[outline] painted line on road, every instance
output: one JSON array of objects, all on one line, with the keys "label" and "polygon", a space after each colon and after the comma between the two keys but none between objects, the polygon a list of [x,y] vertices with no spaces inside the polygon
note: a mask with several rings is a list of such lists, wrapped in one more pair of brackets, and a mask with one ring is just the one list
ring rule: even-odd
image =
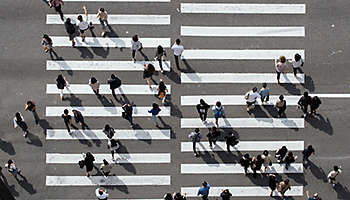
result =
[{"label": "painted line on road", "polygon": [[[304,128],[304,118],[219,118],[219,127],[222,128]],[[207,123],[204,124],[199,118],[181,118],[181,128],[209,128],[215,126],[215,119],[211,118],[207,119]]]},{"label": "painted line on road", "polygon": [[[76,41],[75,47],[101,47],[126,48],[130,48],[131,46],[131,38],[115,38],[117,37],[112,38],[92,37],[87,37],[85,38],[85,42],[82,42],[80,37],[75,37],[75,43]],[[169,48],[170,46],[170,38],[141,38],[139,39],[144,48],[155,48],[159,46],[157,45],[160,45],[165,48]],[[53,42],[53,46],[58,47],[71,47],[71,42],[67,36],[51,36],[51,38]]]},{"label": "painted line on road", "polygon": [[306,4],[242,4],[208,3],[181,3],[181,13],[209,13],[232,14],[306,14]]},{"label": "painted line on road", "polygon": [[[120,107],[102,107],[104,106],[95,107],[91,106],[81,107],[75,106],[77,107],[59,106],[47,106],[46,109],[46,116],[49,117],[57,117],[62,115],[64,110],[65,109],[69,109],[68,110],[71,114],[73,109],[77,110],[81,112],[83,116],[88,117],[121,117],[122,113],[124,110]],[[136,106],[138,107],[133,107],[133,117],[152,117],[151,113],[148,113],[149,110],[151,110],[151,107],[144,107]],[[158,115],[159,116],[170,116],[170,107],[166,107],[164,106],[159,108],[162,109]]]},{"label": "painted line on road", "polygon": [[[221,83],[277,83],[276,73],[181,73],[181,83],[216,83],[214,84]],[[299,74],[295,77],[293,73],[287,73],[281,74],[280,81],[282,83],[298,83],[303,84],[305,80],[304,74]]]},{"label": "painted line on road", "polygon": [[171,0],[64,0],[64,2],[101,2],[105,3],[112,2],[127,2],[131,3],[136,2],[160,2],[158,3],[163,2],[171,2]]},{"label": "painted line on road", "polygon": [[[107,136],[103,133],[102,129],[98,130],[72,130],[70,135],[66,129],[47,129],[46,134],[46,140],[103,140],[108,140]],[[169,129],[155,130],[137,130],[115,129],[114,138],[121,140],[169,140],[171,136],[171,132]]]},{"label": "painted line on road", "polygon": [[170,185],[170,175],[158,176],[147,175],[149,176],[109,176],[107,179],[103,176],[92,176],[88,177],[84,176],[46,176],[46,186],[95,186],[99,185],[112,186],[126,186],[124,185],[131,186],[138,185],[142,186],[151,185]]}]

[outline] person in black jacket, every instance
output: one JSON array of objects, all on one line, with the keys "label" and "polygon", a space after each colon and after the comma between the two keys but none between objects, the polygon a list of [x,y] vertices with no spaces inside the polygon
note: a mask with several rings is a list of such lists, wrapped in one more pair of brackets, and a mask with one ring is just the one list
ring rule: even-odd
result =
[{"label": "person in black jacket", "polygon": [[272,196],[273,192],[275,191],[277,187],[277,183],[278,183],[275,175],[273,174],[269,174],[269,187],[271,190],[270,196]]},{"label": "person in black jacket", "polygon": [[83,130],[84,129],[89,127],[85,124],[83,115],[82,115],[80,111],[76,110],[73,109],[72,111],[74,115],[75,122],[80,124]]},{"label": "person in black jacket", "polygon": [[254,174],[253,175],[255,178],[258,170],[259,171],[260,171],[263,164],[264,160],[263,160],[261,155],[257,155],[257,156],[252,158],[251,166],[251,170],[252,169]]},{"label": "person in black jacket", "polygon": [[104,129],[103,130],[104,133],[106,134],[107,138],[112,139],[113,137],[115,132],[113,128],[109,126],[111,125],[107,124],[106,124]]},{"label": "person in black jacket", "polygon": [[225,137],[226,141],[227,151],[230,152],[230,146],[234,146],[233,147],[239,143],[238,139],[236,137],[232,131],[231,133],[230,133]]},{"label": "person in black jacket", "polygon": [[310,107],[311,111],[310,114],[313,115],[317,115],[316,111],[319,107],[321,103],[321,101],[318,96],[314,96],[311,100]]},{"label": "person in black jacket", "polygon": [[276,157],[278,162],[282,162],[288,151],[289,150],[285,147],[287,146],[282,146],[282,148],[278,149],[275,154],[275,158]]},{"label": "person in black jacket", "polygon": [[122,115],[122,117],[129,121],[130,122],[130,126],[132,127],[134,126],[132,114],[133,114],[133,108],[131,104],[124,104],[122,107],[122,108],[124,111]]},{"label": "person in black jacket", "polygon": [[71,19],[69,18],[67,18],[65,23],[64,23],[67,34],[68,32],[69,39],[72,43],[72,47],[76,46],[75,45],[75,41],[74,40],[76,31],[75,26],[71,23]]},{"label": "person in black jacket", "polygon": [[121,80],[113,74],[111,75],[111,79],[108,80],[108,84],[110,85],[110,88],[112,92],[113,97],[116,99],[117,99],[115,92],[115,89],[119,88],[121,85]]},{"label": "person in black jacket", "polygon": [[243,168],[244,166],[245,175],[247,175],[247,170],[249,167],[251,163],[251,159],[249,154],[247,153],[240,159],[240,163]]},{"label": "person in black jacket", "polygon": [[311,105],[311,98],[308,94],[308,92],[304,92],[304,95],[299,99],[298,103],[299,107],[303,110],[304,114],[303,115],[304,119],[307,115],[308,113],[308,106]]},{"label": "person in black jacket", "polygon": [[95,160],[94,156],[89,152],[87,152],[84,156],[84,162],[86,169],[86,176],[89,177],[90,175],[90,173],[93,169],[94,165],[93,163]]},{"label": "person in black jacket", "polygon": [[216,142],[218,138],[220,135],[220,133],[214,125],[209,131],[209,133],[207,135],[209,142],[209,143],[210,148],[214,148],[212,146],[212,144],[216,145]]},{"label": "person in black jacket", "polygon": [[230,197],[233,195],[228,191],[230,190],[227,189],[223,190],[221,194],[220,193],[220,197],[223,199],[221,200],[230,200]]},{"label": "person in black jacket", "polygon": [[196,107],[199,114],[201,120],[204,122],[206,121],[208,109],[211,107],[202,99],[200,99],[200,104],[196,104],[198,105]]},{"label": "person in black jacket", "polygon": [[295,158],[292,152],[288,152],[288,155],[284,158],[285,166],[285,167],[288,171],[288,169],[290,165],[290,164],[295,162]]},{"label": "person in black jacket", "polygon": [[63,114],[61,116],[63,119],[66,126],[67,130],[69,134],[71,133],[70,128],[71,125],[72,127],[72,118],[70,114],[69,116],[69,111],[66,109],[65,109]]}]

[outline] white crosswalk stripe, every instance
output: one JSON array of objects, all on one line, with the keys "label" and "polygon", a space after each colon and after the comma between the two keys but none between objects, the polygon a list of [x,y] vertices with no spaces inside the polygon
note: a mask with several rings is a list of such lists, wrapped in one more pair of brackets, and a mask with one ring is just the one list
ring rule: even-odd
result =
[{"label": "white crosswalk stripe", "polygon": [[63,2],[131,2],[129,3],[136,2],[155,2],[159,3],[164,2],[171,2],[171,0],[66,0]]},{"label": "white crosswalk stripe", "polygon": [[[222,128],[304,128],[304,118],[219,118],[219,127]],[[181,128],[209,128],[215,126],[215,119],[211,118],[207,119],[207,123],[203,123],[200,118],[181,118]]]},{"label": "white crosswalk stripe", "polygon": [[[238,83],[277,83],[277,77],[276,73],[181,73],[181,83]],[[293,73],[288,73],[286,74],[281,74],[280,81],[282,83],[304,83],[304,74],[299,74],[295,77]]]}]

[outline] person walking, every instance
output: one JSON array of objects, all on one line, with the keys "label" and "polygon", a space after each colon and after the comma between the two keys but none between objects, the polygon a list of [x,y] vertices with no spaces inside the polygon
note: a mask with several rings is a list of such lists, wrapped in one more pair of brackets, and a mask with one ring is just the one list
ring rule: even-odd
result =
[{"label": "person walking", "polygon": [[252,90],[246,93],[245,96],[247,108],[247,112],[249,112],[253,109],[256,102],[257,97],[258,98],[261,98],[260,94],[257,91],[257,87],[253,87],[255,88],[252,88]]},{"label": "person walking", "polygon": [[75,24],[74,26],[71,22],[71,19],[69,18],[67,18],[64,24],[65,26],[66,31],[69,37],[69,39],[72,43],[72,47],[75,47],[75,43],[74,39],[76,35],[76,33]]},{"label": "person walking", "polygon": [[226,137],[225,135],[227,150],[228,152],[232,152],[230,150],[230,146],[234,147],[234,146],[238,144],[239,142],[238,138],[235,136],[233,132],[230,132]]},{"label": "person walking", "polygon": [[244,154],[240,160],[240,163],[243,168],[244,166],[244,171],[246,176],[248,172],[249,171],[247,171],[249,167],[251,164],[252,159],[251,159],[249,154],[247,153],[245,154]]},{"label": "person walking", "polygon": [[278,100],[276,101],[275,106],[277,108],[278,112],[278,117],[280,118],[284,116],[285,116],[286,104],[286,100],[284,100],[284,96],[282,95],[280,95]]},{"label": "person walking", "polygon": [[99,188],[98,187],[95,191],[96,196],[98,200],[108,200],[109,195],[106,190],[104,190]]},{"label": "person walking", "polygon": [[166,99],[166,94],[168,91],[168,90],[165,84],[161,78],[158,86],[158,97],[162,102],[162,104],[164,104]]},{"label": "person walking", "polygon": [[89,80],[89,85],[93,91],[97,96],[100,96],[99,91],[100,87],[100,83],[95,77],[91,77]]},{"label": "person walking", "polygon": [[297,157],[298,156],[294,156],[292,152],[288,152],[287,156],[284,158],[285,168],[287,171],[291,163],[294,163]]},{"label": "person walking", "polygon": [[85,42],[86,34],[85,36],[85,31],[89,30],[87,29],[92,29],[93,27],[91,21],[89,24],[88,19],[88,14],[86,6],[84,5],[83,7],[84,13],[86,17],[85,21],[82,16],[83,15],[78,15],[77,19],[78,19],[79,22],[78,25],[80,33],[80,37],[82,38],[82,42]]},{"label": "person walking", "polygon": [[85,123],[84,120],[84,118],[81,112],[77,110],[73,109],[72,112],[74,116],[75,122],[80,124],[83,130],[88,127]]},{"label": "person walking", "polygon": [[131,43],[132,57],[132,61],[136,62],[136,57],[135,59],[136,51],[138,51],[142,53],[142,48],[143,50],[142,44],[139,40],[139,39],[138,35],[134,35],[132,38]]},{"label": "person walking", "polygon": [[57,78],[56,79],[56,85],[57,87],[60,91],[60,97],[62,101],[64,100],[64,96],[63,93],[64,93],[63,91],[65,87],[69,87],[69,84],[67,80],[66,82],[66,79],[61,75],[63,74],[59,74]]},{"label": "person walking", "polygon": [[222,106],[220,101],[217,101],[215,105],[215,106],[212,107],[212,109],[214,113],[215,123],[217,127],[219,127],[218,120],[220,118],[225,117],[224,106]]},{"label": "person walking", "polygon": [[310,114],[313,115],[317,115],[316,111],[319,107],[321,103],[321,101],[318,96],[313,96],[315,97],[312,97],[310,104],[310,110],[311,108]]},{"label": "person walking", "polygon": [[336,178],[342,171],[341,172],[341,167],[339,167],[335,165],[334,167],[333,165],[333,170],[329,172],[328,177],[327,175],[328,181],[331,185],[332,183],[333,189],[336,185]]},{"label": "person walking", "polygon": [[94,156],[89,152],[85,153],[87,154],[83,154],[83,158],[86,169],[86,176],[88,177],[90,176],[90,172],[92,171],[94,167],[94,163],[93,163],[95,160]]},{"label": "person walking", "polygon": [[272,166],[272,157],[267,150],[264,150],[263,153],[262,158],[264,162],[263,164],[264,166],[264,172],[266,172],[268,167],[271,166]]},{"label": "person walking", "polygon": [[307,116],[308,112],[308,107],[311,103],[311,98],[308,93],[308,92],[305,91],[303,95],[299,100],[298,103],[298,107],[302,109],[304,114],[303,115],[304,119]]},{"label": "person walking", "polygon": [[300,54],[296,53],[294,56],[294,60],[288,61],[292,64],[294,76],[296,77],[298,71],[300,72],[298,73],[303,73],[302,69],[301,68],[304,64],[304,60],[302,58]]},{"label": "person walking", "polygon": [[50,0],[48,3],[51,9],[53,6],[55,10],[58,14],[59,13],[61,20],[64,21],[64,16],[62,10],[61,5],[65,5],[64,4],[63,0]]},{"label": "person walking", "polygon": [[280,191],[282,198],[286,197],[284,195],[285,193],[288,189],[291,190],[291,187],[289,183],[289,179],[285,179],[285,180],[280,182],[277,189],[279,193]]},{"label": "person walking", "polygon": [[279,85],[280,83],[280,77],[281,73],[286,73],[288,69],[288,66],[286,62],[286,57],[284,56],[280,56],[279,59],[275,59],[275,68],[277,75],[277,81]]},{"label": "person walking", "polygon": [[313,196],[310,196],[310,192],[308,191],[306,191],[306,195],[308,199],[309,200],[323,200],[319,197],[318,193],[314,193]]},{"label": "person walking", "polygon": [[159,62],[159,66],[161,70],[161,73],[164,73],[162,63],[164,60],[164,58],[162,58],[167,56],[165,51],[161,45],[160,44],[157,48],[156,53],[154,60],[157,60]]},{"label": "person walking", "polygon": [[207,137],[209,141],[209,145],[212,150],[213,147],[213,143],[216,147],[216,140],[217,142],[219,135],[220,137],[220,133],[214,125],[211,129],[210,127],[209,133],[208,131]]},{"label": "person walking", "polygon": [[109,124],[106,124],[104,129],[103,130],[103,131],[107,137],[108,139],[112,139],[115,133],[114,129],[112,127],[111,128]]},{"label": "person walking", "polygon": [[197,128],[193,131],[195,132],[191,132],[188,137],[190,137],[188,138],[192,141],[193,147],[194,156],[196,157],[199,156],[199,155],[196,149],[196,143],[199,142],[201,141],[199,140],[203,137],[202,136],[200,132],[199,128]]},{"label": "person walking", "polygon": [[53,42],[51,38],[46,34],[43,35],[42,44],[43,48],[45,52],[45,53],[49,53],[50,55],[50,57],[53,61],[54,59],[53,53],[55,55],[56,59],[58,59],[58,55],[57,54],[53,49]]},{"label": "person walking", "polygon": [[178,192],[173,194],[173,199],[176,200],[186,200],[187,199],[186,194],[185,192],[183,196],[180,192]]},{"label": "person walking", "polygon": [[122,109],[125,111],[122,113],[122,117],[130,122],[130,126],[132,127],[134,126],[132,114],[133,114],[133,108],[131,104],[124,104],[122,107]]},{"label": "person walking", "polygon": [[287,155],[288,149],[287,150],[286,146],[282,146],[281,148],[276,151],[275,156],[277,160],[279,163],[283,161],[284,157]]},{"label": "person walking", "polygon": [[29,111],[32,112],[35,122],[38,126],[39,122],[40,119],[36,111],[36,106],[33,101],[27,101],[25,107],[25,111]]},{"label": "person walking", "polygon": [[272,196],[274,191],[275,191],[277,187],[277,183],[278,183],[275,175],[273,174],[269,174],[269,188],[271,189],[270,196]]},{"label": "person walking", "polygon": [[228,191],[230,190],[226,189],[221,192],[220,196],[222,199],[223,200],[230,200],[230,197],[233,195]]},{"label": "person walking", "polygon": [[103,8],[101,8],[98,10],[97,17],[101,24],[102,30],[101,36],[104,37],[105,35],[106,26],[108,26],[108,16],[107,11]]},{"label": "person walking", "polygon": [[109,139],[108,142],[108,146],[107,144],[108,150],[109,148],[112,156],[112,160],[115,161],[115,159],[114,154],[117,153],[118,148],[119,150],[120,145],[118,140],[111,138],[113,139]]},{"label": "person walking", "polygon": [[150,89],[151,89],[151,84],[150,79],[152,79],[152,76],[155,71],[155,69],[153,65],[151,64],[144,64],[143,78],[147,80],[146,81]]},{"label": "person walking", "polygon": [[199,116],[202,121],[202,122],[206,122],[207,115],[208,109],[211,107],[202,99],[200,99],[200,103],[196,105],[196,109],[197,109]]},{"label": "person walking", "polygon": [[257,155],[257,156],[252,158],[251,164],[251,168],[253,171],[253,177],[255,178],[258,170],[259,171],[260,171],[262,166],[264,162],[264,160],[263,160],[261,155]]},{"label": "person walking", "polygon": [[152,104],[152,109],[147,112],[152,114],[152,116],[153,120],[155,125],[157,126],[155,127],[159,127],[157,120],[157,116],[161,110],[159,107],[159,105],[155,103]]},{"label": "person walking", "polygon": [[183,54],[184,49],[183,45],[179,44],[181,43],[181,40],[180,39],[176,39],[175,43],[172,45],[171,49],[173,50],[175,61],[176,66],[178,70],[180,69],[179,64],[179,57],[181,57],[182,52]]},{"label": "person walking", "polygon": [[309,162],[309,158],[312,154],[315,155],[315,150],[311,144],[309,144],[306,149],[305,148],[302,152],[303,156],[303,163],[308,162]]},{"label": "person walking", "polygon": [[209,193],[210,187],[210,186],[205,180],[204,182],[203,180],[202,185],[198,191],[197,196],[202,195],[202,200],[208,200]]},{"label": "person walking", "polygon": [[173,195],[170,193],[166,193],[163,197],[164,200],[173,200]]},{"label": "person walking", "polygon": [[23,132],[23,136],[26,138],[28,134],[28,127],[25,121],[24,120],[24,119],[20,112],[16,112],[15,115],[14,120],[13,118],[14,128],[20,127],[21,128]]},{"label": "person walking", "polygon": [[103,162],[100,167],[100,170],[106,179],[108,177],[111,171],[112,167],[107,161],[106,159],[103,159]]},{"label": "person walking", "polygon": [[70,128],[71,125],[72,127],[72,118],[70,114],[69,116],[69,111],[66,109],[65,109],[63,114],[61,116],[63,119],[66,127],[69,134],[71,133]]},{"label": "person walking", "polygon": [[122,84],[120,79],[113,74],[111,74],[111,79],[110,79],[107,81],[110,86],[110,88],[112,92],[113,97],[116,99],[117,99],[115,92],[115,89],[119,88],[121,85]]},{"label": "person walking", "polygon": [[259,93],[261,100],[262,104],[264,104],[264,103],[269,101],[270,88],[267,88],[267,84],[265,82],[264,84],[263,82],[262,87],[259,92]]},{"label": "person walking", "polygon": [[5,168],[7,168],[8,172],[17,179],[17,176],[18,174],[21,175],[21,169],[18,168],[15,163],[14,161],[15,160],[9,159],[7,163],[5,164]]}]

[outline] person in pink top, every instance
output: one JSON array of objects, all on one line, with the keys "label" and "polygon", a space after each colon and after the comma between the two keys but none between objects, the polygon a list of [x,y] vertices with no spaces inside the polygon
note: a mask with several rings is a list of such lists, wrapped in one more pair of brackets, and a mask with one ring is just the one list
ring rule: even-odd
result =
[{"label": "person in pink top", "polygon": [[105,30],[107,25],[108,27],[108,16],[107,11],[103,8],[101,8],[98,10],[97,17],[98,18],[100,22],[102,27],[102,31],[101,36],[104,37],[105,35]]},{"label": "person in pink top", "polygon": [[285,56],[280,56],[280,58],[279,59],[275,59],[275,68],[277,75],[277,81],[279,85],[280,83],[280,77],[281,73],[286,73],[288,69],[288,65],[286,61],[287,61]]},{"label": "person in pink top", "polygon": [[58,14],[59,13],[61,20],[64,21],[63,13],[61,8],[61,4],[62,5],[65,3],[61,0],[50,0],[48,3],[51,9],[53,6],[55,10]]}]

